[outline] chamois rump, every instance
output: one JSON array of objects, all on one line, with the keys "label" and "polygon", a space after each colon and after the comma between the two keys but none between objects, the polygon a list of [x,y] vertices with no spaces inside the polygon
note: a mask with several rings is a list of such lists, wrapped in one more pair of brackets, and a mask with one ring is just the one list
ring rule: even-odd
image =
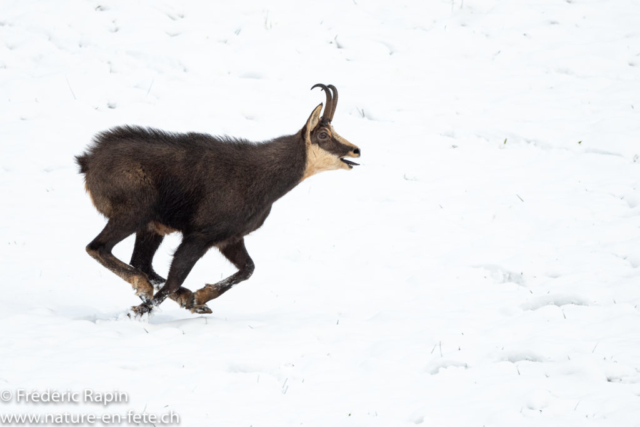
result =
[{"label": "chamois rump", "polygon": [[[342,169],[351,170],[355,164],[344,157],[360,157],[360,149],[337,134],[332,125],[338,98],[337,89],[332,85],[315,84],[326,93],[326,105],[321,117],[323,105],[319,104],[312,112],[305,125],[297,133],[261,143],[254,143],[246,140],[195,133],[179,134],[132,126],[117,127],[98,134],[86,153],[75,158],[85,179],[85,187],[96,209],[108,219],[106,226],[86,248],[91,257],[132,285],[142,304],[131,309],[138,315],[150,312],[168,297],[193,313],[212,313],[206,303],[253,275],[254,264],[245,247],[244,236],[259,228],[269,215],[272,204],[305,179],[322,171]],[[195,264],[211,247],[216,247],[239,270],[230,277],[193,292],[181,286]],[[182,232],[183,238],[173,257],[167,279],[160,277],[152,268],[152,260],[165,235],[174,231]],[[111,253],[114,246],[133,233],[137,236],[129,265],[118,259]],[[154,285],[159,289],[154,296]]]}]

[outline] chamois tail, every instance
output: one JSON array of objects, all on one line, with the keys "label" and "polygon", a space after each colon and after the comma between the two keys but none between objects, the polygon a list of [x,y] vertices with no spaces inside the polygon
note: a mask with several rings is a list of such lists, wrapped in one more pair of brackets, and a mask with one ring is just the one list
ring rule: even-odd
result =
[{"label": "chamois tail", "polygon": [[88,157],[86,154],[82,154],[84,155],[75,156],[76,162],[79,165],[80,169],[80,173],[85,174],[88,172]]}]

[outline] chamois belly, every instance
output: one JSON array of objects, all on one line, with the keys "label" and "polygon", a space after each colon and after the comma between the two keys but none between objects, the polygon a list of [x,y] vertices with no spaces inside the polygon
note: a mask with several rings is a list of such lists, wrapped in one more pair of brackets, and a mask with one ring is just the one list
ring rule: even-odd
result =
[{"label": "chamois belly", "polygon": [[217,235],[222,236],[224,240],[237,240],[258,229],[263,225],[270,212],[271,206],[252,214],[249,214],[241,212],[230,212],[214,224],[211,224],[212,228]]},{"label": "chamois belly", "polygon": [[178,231],[180,231],[176,229],[161,223],[161,222],[156,221],[152,221],[148,223],[148,229],[162,236],[164,236]]}]

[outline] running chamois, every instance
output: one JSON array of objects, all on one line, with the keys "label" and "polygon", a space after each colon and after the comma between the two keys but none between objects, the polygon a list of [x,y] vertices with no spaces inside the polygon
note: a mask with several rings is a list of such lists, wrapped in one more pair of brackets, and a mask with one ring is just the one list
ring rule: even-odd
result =
[{"label": "running chamois", "polygon": [[[322,103],[313,110],[305,125],[297,133],[261,143],[254,143],[246,140],[195,133],[179,134],[132,126],[117,127],[98,134],[86,153],[75,158],[85,176],[85,187],[96,209],[108,219],[106,226],[86,248],[91,257],[132,285],[143,304],[132,308],[136,315],[148,313],[168,297],[193,313],[212,313],[206,303],[218,297],[253,274],[254,264],[245,247],[244,236],[261,227],[270,212],[272,204],[306,178],[323,171],[341,169],[350,170],[357,164],[344,157],[360,157],[360,149],[337,134],[332,123],[338,99],[337,89],[332,85],[317,84],[326,94],[326,106],[322,115]],[[181,286],[197,261],[212,247],[216,247],[239,271],[216,284],[208,284],[194,293]],[[165,235],[177,231],[183,234],[183,238],[173,257],[167,279],[160,277],[152,267],[152,260]],[[114,246],[135,232],[136,236],[133,254],[129,265],[118,259],[111,253]],[[154,286],[159,289],[154,296]]]}]

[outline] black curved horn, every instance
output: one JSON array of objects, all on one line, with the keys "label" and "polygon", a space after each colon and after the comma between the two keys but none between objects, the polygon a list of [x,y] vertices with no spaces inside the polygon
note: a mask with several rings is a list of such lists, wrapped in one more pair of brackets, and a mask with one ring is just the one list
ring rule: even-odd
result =
[{"label": "black curved horn", "polygon": [[338,99],[338,93],[337,88],[333,85],[329,84],[327,88],[330,88],[332,92],[332,101],[333,101],[332,105],[331,114],[329,118],[329,122],[330,121],[332,120],[337,107]]},{"label": "black curved horn", "polygon": [[316,84],[310,89],[312,90],[317,87],[319,87],[325,92],[326,96],[326,102],[322,118],[323,122],[325,120],[330,121],[333,115],[333,110],[332,108],[334,104],[332,98],[332,93],[330,89],[326,85],[322,84]]}]

